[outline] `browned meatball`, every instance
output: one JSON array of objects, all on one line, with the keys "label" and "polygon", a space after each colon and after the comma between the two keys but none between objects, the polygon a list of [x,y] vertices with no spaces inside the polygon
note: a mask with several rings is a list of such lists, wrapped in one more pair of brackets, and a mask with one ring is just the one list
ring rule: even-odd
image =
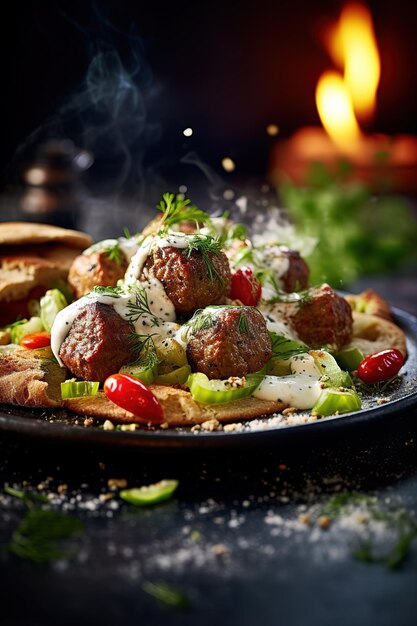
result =
[{"label": "browned meatball", "polygon": [[353,329],[353,321],[351,308],[345,299],[337,294],[329,285],[324,284],[319,288],[311,289],[307,300],[298,310],[291,321],[300,339],[310,346],[318,346],[331,345],[338,349],[351,341]]},{"label": "browned meatball", "polygon": [[193,371],[205,373],[211,379],[220,379],[232,376],[240,377],[261,370],[272,355],[272,347],[265,321],[261,313],[255,307],[241,306],[231,307],[208,308],[197,315],[196,319],[207,316],[207,321],[202,324],[197,322],[195,328],[200,330],[193,331],[193,321],[190,322],[190,330],[187,348],[187,357]]},{"label": "browned meatball", "polygon": [[162,284],[168,297],[173,303],[177,313],[190,315],[200,308],[204,308],[211,304],[215,305],[225,303],[230,289],[230,269],[228,260],[223,252],[208,252],[207,257],[212,269],[210,274],[207,263],[199,251],[193,251],[189,256],[184,254],[181,249],[170,246],[160,248],[156,246],[145,262],[144,269],[152,276],[156,277]]},{"label": "browned meatball", "polygon": [[95,302],[88,305],[82,309],[75,319],[67,336],[61,346],[59,355],[66,367],[77,377],[86,380],[104,382],[108,376],[117,372],[125,364],[134,360],[136,355],[131,339],[135,329],[131,323],[119,316],[111,306]]},{"label": "browned meatball", "polygon": [[[309,267],[298,251],[289,248],[285,246],[272,245],[263,247],[258,250],[253,250],[254,259],[251,256],[251,247],[247,242],[241,241],[235,241],[226,252],[226,254],[230,260],[232,269],[236,270],[243,263],[242,254],[245,259],[245,251],[249,253],[246,261],[249,267],[253,269],[264,266],[270,270],[275,282],[279,288],[288,293],[307,289],[309,285]],[[282,275],[279,270],[281,262],[288,263],[288,268]]]},{"label": "browned meatball", "polygon": [[290,293],[302,290],[307,289],[309,284],[309,269],[305,261],[297,251],[290,249],[280,249],[283,256],[288,258],[289,264],[289,269],[280,277],[282,288],[285,292]]},{"label": "browned meatball", "polygon": [[80,298],[84,295],[92,290],[94,286],[105,286],[112,287],[116,286],[118,280],[124,277],[128,264],[126,259],[123,254],[119,262],[109,258],[107,253],[104,250],[87,254],[82,254],[75,258],[69,270],[68,281],[76,299]]}]

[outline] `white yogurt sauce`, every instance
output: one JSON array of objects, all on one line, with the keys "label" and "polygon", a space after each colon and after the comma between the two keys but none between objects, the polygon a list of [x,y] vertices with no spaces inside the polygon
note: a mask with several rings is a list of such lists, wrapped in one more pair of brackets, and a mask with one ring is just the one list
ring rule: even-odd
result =
[{"label": "white yogurt sauce", "polygon": [[[135,332],[141,335],[155,333],[163,338],[172,337],[180,329],[180,325],[175,323],[175,310],[173,314],[170,308],[163,309],[158,316],[154,310],[162,308],[166,303],[161,300],[159,290],[155,294],[150,283],[150,289],[148,297],[148,304],[152,314],[146,313],[141,314],[136,321],[132,321],[132,312],[128,305],[135,301],[134,294],[128,293],[115,297],[103,294],[97,294],[93,292],[76,301],[58,313],[51,330],[51,349],[59,364],[63,367],[63,363],[59,356],[59,352],[62,344],[68,334],[75,319],[82,309],[95,302],[111,306],[123,318],[131,322],[135,328]],[[172,302],[165,296],[171,306]]]},{"label": "white yogurt sauce", "polygon": [[[161,247],[172,246],[178,248],[186,248],[191,237],[180,233],[172,233],[163,238],[150,236],[145,238],[141,245],[136,247],[136,252],[132,255],[123,281],[127,288],[127,292],[116,297],[92,292],[75,302],[58,313],[51,330],[51,348],[61,367],[63,363],[59,356],[60,348],[70,329],[76,317],[84,307],[92,303],[97,302],[111,306],[123,318],[132,322],[138,334],[145,334],[156,333],[163,338],[175,336],[181,326],[175,323],[176,315],[174,305],[167,295],[161,282],[153,276],[149,276],[144,268],[146,260],[154,246]],[[135,321],[132,320],[132,313],[128,306],[129,302],[135,302],[135,294],[128,289],[135,285],[145,291],[149,308],[151,315],[144,313]],[[103,247],[112,247],[122,240],[105,240],[99,244]],[[125,239],[123,250],[130,248],[130,253],[135,247],[127,244]]]},{"label": "white yogurt sauce", "polygon": [[98,242],[89,247],[83,251],[83,254],[86,255],[101,251],[105,251],[113,248],[119,246],[127,261],[130,262],[131,259],[137,251],[139,247],[138,241],[134,237],[130,238],[121,237],[117,239],[106,239]]},{"label": "white yogurt sauce", "polygon": [[258,306],[258,308],[264,317],[269,331],[272,331],[289,339],[300,340],[291,322],[291,318],[294,316],[298,309],[297,303],[286,302],[282,303],[269,304],[261,300]]},{"label": "white yogurt sauce", "polygon": [[287,376],[265,376],[259,387],[255,391],[253,395],[259,399],[274,401],[281,401],[297,409],[303,410],[312,408],[320,396],[322,389],[321,384],[319,381],[321,375],[314,362],[314,358],[311,355],[305,354],[290,358],[290,365],[292,374]]}]

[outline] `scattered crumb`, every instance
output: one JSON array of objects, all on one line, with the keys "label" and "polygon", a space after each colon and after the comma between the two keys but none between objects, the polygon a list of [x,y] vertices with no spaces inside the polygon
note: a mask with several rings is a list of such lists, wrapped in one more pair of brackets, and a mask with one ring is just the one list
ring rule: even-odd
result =
[{"label": "scattered crumb", "polygon": [[169,428],[169,424],[168,422],[164,422],[160,424],[160,429],[165,430]]},{"label": "scattered crumb", "polygon": [[301,513],[300,515],[299,513],[298,520],[299,522],[306,525],[310,525],[312,520],[310,515],[306,513]]},{"label": "scattered crumb", "polygon": [[226,424],[223,426],[223,430],[226,432],[234,432],[241,429],[241,425],[237,423],[232,423],[230,424]]},{"label": "scattered crumb", "polygon": [[121,489],[126,488],[128,483],[126,479],[120,479],[112,478],[107,481],[108,488],[113,489],[117,489],[117,488]]},{"label": "scattered crumb", "polygon": [[68,489],[68,486],[66,484],[62,484],[57,487],[57,493],[60,494],[66,493]]},{"label": "scattered crumb", "polygon": [[206,421],[201,424],[201,429],[208,432],[212,432],[221,429],[221,425],[219,421],[216,419],[211,419]]},{"label": "scattered crumb", "polygon": [[319,517],[317,521],[318,524],[321,529],[326,530],[331,527],[332,521],[330,517],[326,515],[323,515]]},{"label": "scattered crumb", "polygon": [[216,544],[211,547],[211,552],[217,556],[223,556],[229,554],[230,552],[229,548],[228,548],[223,544]]},{"label": "scattered crumb", "polygon": [[288,407],[282,411],[282,415],[284,415],[285,416],[294,414],[297,410],[296,408],[292,407]]},{"label": "scattered crumb", "polygon": [[84,421],[84,426],[87,427],[91,426],[95,423],[94,422],[93,418],[86,418]]}]

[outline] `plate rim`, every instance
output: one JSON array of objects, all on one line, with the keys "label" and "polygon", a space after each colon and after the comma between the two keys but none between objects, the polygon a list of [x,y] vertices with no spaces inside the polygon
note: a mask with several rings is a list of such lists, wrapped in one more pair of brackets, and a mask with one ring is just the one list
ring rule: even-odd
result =
[{"label": "plate rim", "polygon": [[[404,412],[417,407],[417,385],[414,390],[404,396],[378,406],[338,416],[334,416],[312,422],[247,431],[227,432],[222,431],[210,432],[197,432],[172,430],[156,431],[107,431],[97,428],[91,429],[82,425],[55,423],[29,416],[13,414],[13,409],[24,413],[26,407],[13,407],[13,405],[0,405],[0,432],[11,433],[55,442],[120,447],[138,448],[156,450],[234,448],[238,447],[273,445],[300,437],[307,432],[314,436],[346,429],[379,421],[396,412]],[[407,342],[413,346],[417,355],[417,317],[408,312],[396,307],[392,307],[393,317],[407,335]],[[38,409],[44,413],[51,409]],[[32,412],[38,410],[27,407]],[[416,354],[413,359],[417,362]]]}]

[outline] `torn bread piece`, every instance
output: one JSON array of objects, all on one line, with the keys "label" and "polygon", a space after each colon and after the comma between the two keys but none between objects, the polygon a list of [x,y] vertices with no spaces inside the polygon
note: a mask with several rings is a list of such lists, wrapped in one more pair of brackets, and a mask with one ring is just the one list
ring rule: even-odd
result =
[{"label": "torn bread piece", "polygon": [[16,319],[30,317],[30,301],[39,299],[48,289],[56,287],[61,288],[65,286],[69,270],[74,258],[83,250],[91,244],[93,238],[82,232],[39,223],[13,222],[0,223],[0,304],[5,306],[0,306],[0,326],[14,322]]},{"label": "torn bread piece", "polygon": [[28,222],[4,222],[0,224],[0,246],[45,244],[51,242],[64,244],[68,247],[79,249],[84,249],[92,244],[92,238],[87,234],[80,231],[69,229],[47,224]]},{"label": "torn bread piece", "polygon": [[[204,404],[195,401],[189,392],[183,390],[161,385],[151,385],[150,389],[158,399],[163,409],[166,423],[170,426],[191,426],[215,419],[221,422],[228,422],[249,419],[280,412],[288,406],[284,403],[260,400],[251,396],[227,403],[214,405]],[[99,392],[94,396],[65,400],[64,405],[70,410],[76,413],[104,420],[108,419],[117,423],[130,423],[147,424],[147,421],[119,407],[108,399],[103,392]]]},{"label": "torn bread piece", "polygon": [[16,405],[27,407],[56,407],[62,405],[60,385],[66,379],[66,370],[60,367],[57,363],[50,359],[41,359],[37,356],[33,355],[31,350],[16,350],[12,353],[0,355],[0,403]]},{"label": "torn bread piece", "polygon": [[405,358],[407,355],[407,344],[406,335],[398,325],[393,322],[379,316],[361,312],[353,311],[353,338],[347,347],[352,346],[359,348],[365,356],[376,353],[389,348],[398,348]]}]

